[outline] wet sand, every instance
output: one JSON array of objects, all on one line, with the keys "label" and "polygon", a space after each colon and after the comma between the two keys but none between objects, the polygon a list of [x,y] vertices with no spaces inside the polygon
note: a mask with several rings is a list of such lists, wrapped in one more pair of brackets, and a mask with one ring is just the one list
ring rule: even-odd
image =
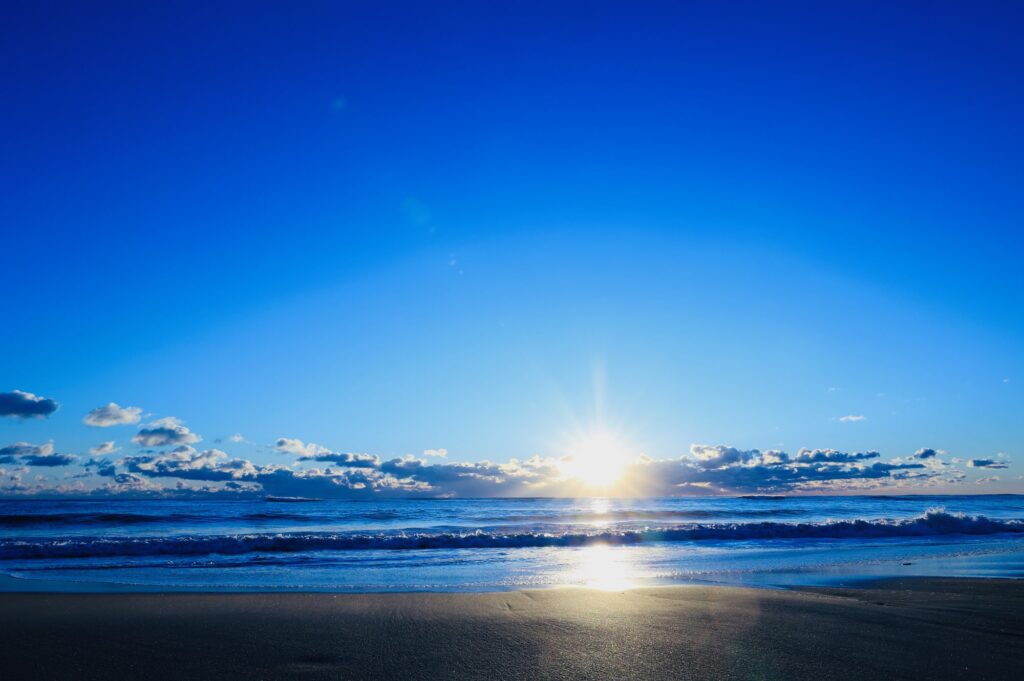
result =
[{"label": "wet sand", "polygon": [[760,590],[725,587],[671,587],[612,592],[573,589],[477,594],[0,594],[0,650],[3,679],[449,679],[829,679],[1019,679],[1024,672],[1024,580],[917,580],[885,581],[854,589]]}]

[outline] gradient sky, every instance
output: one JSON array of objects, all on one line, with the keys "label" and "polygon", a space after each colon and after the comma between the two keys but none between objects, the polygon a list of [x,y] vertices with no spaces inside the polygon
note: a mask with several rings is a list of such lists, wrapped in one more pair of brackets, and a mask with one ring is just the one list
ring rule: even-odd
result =
[{"label": "gradient sky", "polygon": [[[652,460],[680,459],[696,443],[751,449],[879,451],[885,461],[933,447],[948,461],[991,460],[1000,468],[968,467],[942,491],[1024,491],[1024,203],[1024,89],[1024,8],[1018,3],[566,3],[156,3],[11,2],[0,8],[0,184],[0,224],[6,284],[0,339],[0,391],[25,390],[61,403],[49,418],[0,418],[0,446],[23,441],[86,459],[88,447],[113,439],[121,456],[146,456],[131,440],[140,425],[173,415],[205,439],[201,443],[258,465],[291,464],[273,445],[282,437],[387,459],[443,448],[452,463],[562,456],[567,441],[602,424]],[[58,485],[83,472],[77,465],[36,468],[15,457],[3,468],[23,484]],[[100,429],[83,424],[84,414],[111,401],[142,409],[139,423]],[[104,479],[75,478],[89,490]]]}]

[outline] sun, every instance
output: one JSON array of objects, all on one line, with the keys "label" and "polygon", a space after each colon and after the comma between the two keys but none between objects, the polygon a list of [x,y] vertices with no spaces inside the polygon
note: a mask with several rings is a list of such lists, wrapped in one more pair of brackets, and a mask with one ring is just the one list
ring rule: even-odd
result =
[{"label": "sun", "polygon": [[581,482],[590,488],[601,489],[610,487],[619,480],[627,465],[634,458],[632,449],[620,435],[603,427],[595,427],[584,432],[569,441],[565,449],[565,454],[560,460],[560,467],[563,475]]}]

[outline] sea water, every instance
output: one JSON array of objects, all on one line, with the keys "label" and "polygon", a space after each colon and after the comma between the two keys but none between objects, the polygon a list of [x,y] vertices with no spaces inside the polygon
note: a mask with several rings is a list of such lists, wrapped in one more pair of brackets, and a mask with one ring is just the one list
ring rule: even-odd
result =
[{"label": "sea water", "polygon": [[648,585],[717,583],[767,587],[849,583],[869,577],[928,576],[1021,577],[1024,573],[1024,495],[931,496],[896,496],[595,499],[457,499],[367,501],[276,499],[228,500],[0,500],[0,590],[215,590],[219,591],[316,590],[347,592],[412,591],[480,591],[567,586],[619,589]]}]

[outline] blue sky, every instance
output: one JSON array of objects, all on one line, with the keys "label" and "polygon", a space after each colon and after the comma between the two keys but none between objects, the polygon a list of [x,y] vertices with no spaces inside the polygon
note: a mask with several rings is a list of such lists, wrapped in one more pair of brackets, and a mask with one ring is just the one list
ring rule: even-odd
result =
[{"label": "blue sky", "polygon": [[[204,438],[178,460],[217,448],[216,460],[308,469],[277,444],[282,437],[389,460],[444,448],[432,465],[557,459],[588,433],[607,430],[630,456],[702,462],[694,443],[757,450],[879,452],[886,463],[927,447],[942,451],[948,470],[928,483],[944,491],[1023,491],[1024,313],[1022,174],[1021,9],[1014,3],[863,3],[842,7],[808,3],[318,3],[102,4],[14,3],[0,10],[3,112],[0,216],[8,283],[0,348],[0,391],[26,391],[61,403],[47,418],[0,417],[0,444],[27,443],[80,457],[71,466],[28,467],[20,454],[1,467],[18,489],[110,484],[113,475],[80,477],[89,446],[113,439],[115,472],[165,484],[177,481],[124,458],[169,455],[130,442],[145,423],[174,416]],[[81,422],[88,411],[111,402],[141,408],[138,422],[97,429]],[[200,481],[221,484],[226,475],[215,471]],[[972,460],[998,462],[999,468],[966,466]]]}]

